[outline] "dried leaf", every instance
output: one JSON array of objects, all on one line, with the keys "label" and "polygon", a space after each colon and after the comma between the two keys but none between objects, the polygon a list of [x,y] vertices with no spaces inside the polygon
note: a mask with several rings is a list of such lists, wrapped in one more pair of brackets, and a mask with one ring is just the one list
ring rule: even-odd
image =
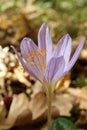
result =
[{"label": "dried leaf", "polygon": [[29,108],[29,101],[26,95],[22,93],[23,94],[15,95],[13,96],[13,100],[11,105],[10,108],[9,112],[8,117],[1,121],[0,122],[0,129],[8,129],[15,125],[23,125],[23,124],[31,122],[32,116],[32,114]]},{"label": "dried leaf", "polygon": [[59,111],[59,114],[65,116],[63,115],[68,116],[70,115],[70,111],[72,108],[72,102],[73,98],[68,94],[61,94],[57,95],[54,95],[53,103],[54,107],[55,105],[56,107]]},{"label": "dried leaf", "polygon": [[37,94],[36,94],[32,100],[31,99],[30,106],[29,107],[32,112],[33,116],[32,114],[32,120],[38,120],[39,118],[39,121],[42,117],[44,113],[47,109],[47,102],[46,97],[43,93],[39,93]]},{"label": "dried leaf", "polygon": [[7,111],[3,100],[1,100],[0,103],[0,121],[1,121],[5,118]]},{"label": "dried leaf", "polygon": [[82,89],[78,88],[74,89],[75,88],[69,88],[67,91],[72,95],[77,98],[79,98],[80,102],[80,108],[87,110],[87,87],[83,87]]},{"label": "dried leaf", "polygon": [[65,90],[69,87],[71,81],[70,80],[70,74],[67,75],[59,81],[58,82],[55,89],[56,89],[57,94],[58,93]]},{"label": "dried leaf", "polygon": [[[29,107],[32,112],[32,121],[34,122],[43,121],[41,120],[46,120],[47,118],[47,112],[48,114],[47,110],[48,112],[47,100],[46,95],[44,93],[38,92],[33,98],[30,103],[30,106]],[[55,118],[59,116],[59,112],[57,108],[55,108],[57,107],[52,105],[52,118]]]}]

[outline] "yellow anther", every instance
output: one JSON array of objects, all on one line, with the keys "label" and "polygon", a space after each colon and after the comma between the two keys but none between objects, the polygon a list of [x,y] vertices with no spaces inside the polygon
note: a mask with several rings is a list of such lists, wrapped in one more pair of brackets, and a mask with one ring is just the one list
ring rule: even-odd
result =
[{"label": "yellow anther", "polygon": [[38,50],[38,54],[39,54],[44,58],[46,54],[46,50]]},{"label": "yellow anther", "polygon": [[32,61],[33,62],[28,63],[28,66],[36,65],[36,63]]},{"label": "yellow anther", "polygon": [[28,56],[31,57],[35,57],[35,52],[29,52]]},{"label": "yellow anther", "polygon": [[[39,50],[36,52],[32,51],[34,52],[29,52],[27,60],[29,58],[31,60],[28,64],[28,66],[36,65],[37,66],[41,67],[44,72],[46,69],[46,64],[42,62],[45,62],[46,50]],[[39,62],[36,62],[36,58],[37,60]]]},{"label": "yellow anther", "polygon": [[43,64],[41,65],[44,72],[46,69],[46,64]]}]

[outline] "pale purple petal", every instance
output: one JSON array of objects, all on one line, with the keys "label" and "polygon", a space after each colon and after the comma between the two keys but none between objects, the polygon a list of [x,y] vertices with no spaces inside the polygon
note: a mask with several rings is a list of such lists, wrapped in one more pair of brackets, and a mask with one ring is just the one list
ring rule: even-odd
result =
[{"label": "pale purple petal", "polygon": [[38,33],[38,48],[42,50],[46,50],[47,54],[46,52],[46,62],[48,62],[52,54],[52,41],[51,36],[49,30],[49,29],[46,24],[43,24],[40,29]]},{"label": "pale purple petal", "polygon": [[51,82],[55,80],[56,79],[57,81],[63,72],[65,64],[64,58],[62,56],[60,57],[54,57],[56,58],[53,57],[49,62],[47,66],[47,69],[45,75],[45,81],[50,83]]},{"label": "pale purple petal", "polygon": [[17,54],[17,56],[20,62],[25,69],[35,78],[41,82],[42,82],[42,78],[39,71],[37,70],[39,69],[34,69],[33,67],[33,69],[28,67],[22,58],[18,53],[16,49],[15,50],[14,46],[11,46],[16,54]]},{"label": "pale purple petal", "polygon": [[64,68],[62,73],[59,74],[61,75],[56,76],[58,75],[55,76],[54,81],[57,82],[58,81],[65,76],[68,72],[69,71],[65,71],[64,73]]},{"label": "pale purple petal", "polygon": [[30,38],[25,37],[21,42],[20,48],[22,56],[24,57],[26,61],[29,60],[29,53],[32,52],[37,52],[38,48]]},{"label": "pale purple petal", "polygon": [[47,57],[46,56],[47,60],[46,59],[47,62],[47,64],[50,59],[52,55],[52,41],[50,33],[48,28],[47,26],[46,35],[46,45]]},{"label": "pale purple petal", "polygon": [[53,54],[54,58],[56,55],[57,57],[64,56],[65,62],[67,64],[69,60],[71,52],[71,48],[72,40],[70,36],[68,35],[70,34],[67,34],[61,38],[58,43],[56,48],[54,49]]},{"label": "pale purple petal", "polygon": [[32,62],[32,56],[29,54],[33,53],[38,56],[34,56],[34,58],[33,59],[36,64],[35,64],[31,66],[29,66],[31,69],[35,69],[36,70],[40,72],[38,73],[42,73],[43,76],[43,74],[42,67],[40,65],[42,61],[40,59],[38,53],[38,48],[30,38],[24,38],[22,41],[20,46],[21,52],[22,55],[27,62],[28,65]]},{"label": "pale purple petal", "polygon": [[68,64],[65,69],[65,71],[69,71],[73,66],[78,58],[83,47],[85,42],[85,40],[83,39],[78,46],[74,54],[73,55],[73,56]]},{"label": "pale purple petal", "polygon": [[65,62],[64,57],[61,56],[60,58],[61,58],[58,64],[58,68],[59,67],[54,76],[53,81],[55,82],[61,79],[66,73],[64,71],[65,66]]},{"label": "pale purple petal", "polygon": [[46,50],[46,31],[47,27],[46,24],[42,24],[42,25],[38,33],[38,48],[44,50]]}]

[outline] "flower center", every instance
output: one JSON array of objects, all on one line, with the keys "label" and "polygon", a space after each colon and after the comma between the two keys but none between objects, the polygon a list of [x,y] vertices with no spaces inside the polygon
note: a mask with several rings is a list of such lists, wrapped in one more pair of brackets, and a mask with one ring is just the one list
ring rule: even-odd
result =
[{"label": "flower center", "polygon": [[38,67],[42,67],[41,68],[44,72],[46,69],[46,50],[40,50],[40,49],[37,51],[33,51],[29,52],[28,57],[28,65],[29,67],[34,65]]}]

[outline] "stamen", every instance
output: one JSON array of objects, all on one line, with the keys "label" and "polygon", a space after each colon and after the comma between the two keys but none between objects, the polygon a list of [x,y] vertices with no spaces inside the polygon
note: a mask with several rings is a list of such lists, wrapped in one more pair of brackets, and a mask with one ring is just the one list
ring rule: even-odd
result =
[{"label": "stamen", "polygon": [[28,58],[33,58],[37,57],[37,53],[35,52],[31,52],[28,54]]},{"label": "stamen", "polygon": [[42,64],[42,68],[44,72],[46,69],[46,64]]},{"label": "stamen", "polygon": [[38,50],[38,54],[39,54],[44,58],[46,54],[46,50]]},{"label": "stamen", "polygon": [[38,66],[40,64],[36,64],[38,63],[31,61],[33,62],[28,63],[28,66],[37,65]]},{"label": "stamen", "polygon": [[[32,51],[34,52],[29,52],[28,56],[27,60],[28,58],[28,62],[30,58],[30,63],[29,61],[28,66],[36,65],[37,66],[41,67],[44,72],[46,69],[46,62],[45,64],[46,60],[46,56],[45,58],[46,54],[46,50],[39,50],[36,52]],[[38,63],[37,61],[38,59]]]}]

